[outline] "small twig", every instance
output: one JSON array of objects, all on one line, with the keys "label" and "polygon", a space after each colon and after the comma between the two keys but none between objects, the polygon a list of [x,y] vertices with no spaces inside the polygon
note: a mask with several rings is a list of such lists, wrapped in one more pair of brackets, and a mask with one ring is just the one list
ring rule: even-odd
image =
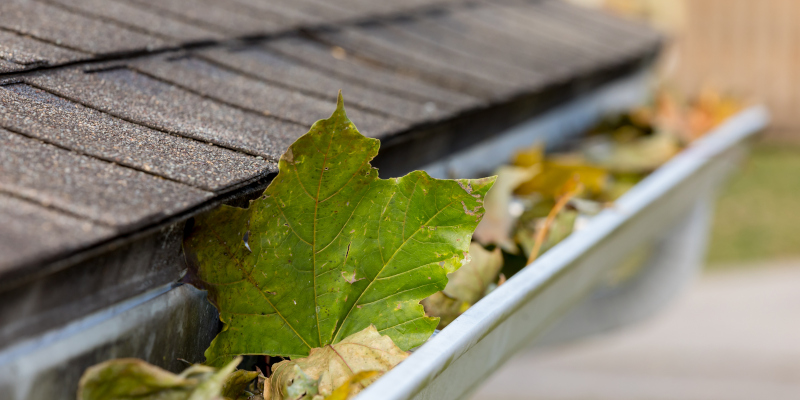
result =
[{"label": "small twig", "polygon": [[567,190],[558,200],[549,213],[542,228],[537,231],[533,248],[527,261],[528,265],[534,262],[537,258],[540,250],[548,233],[558,214],[567,204],[572,197],[579,193],[582,188],[582,184],[578,183],[570,190]]}]

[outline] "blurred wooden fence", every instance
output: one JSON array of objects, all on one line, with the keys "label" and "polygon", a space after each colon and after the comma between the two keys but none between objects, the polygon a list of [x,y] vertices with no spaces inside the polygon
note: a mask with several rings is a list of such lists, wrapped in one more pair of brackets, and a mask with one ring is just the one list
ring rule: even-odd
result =
[{"label": "blurred wooden fence", "polygon": [[[676,27],[677,51],[676,77],[683,88],[694,88],[706,84],[767,103],[773,114],[773,127],[777,130],[800,132],[800,0],[688,0],[683,2],[685,17],[682,27]],[[790,133],[799,139],[800,133]]]},{"label": "blurred wooden fence", "polygon": [[718,90],[726,91],[768,104],[773,114],[772,135],[785,135],[794,140],[800,140],[800,0],[567,0],[584,6],[608,8],[618,13],[645,19],[675,39],[664,62],[666,75],[689,94],[706,84]]}]

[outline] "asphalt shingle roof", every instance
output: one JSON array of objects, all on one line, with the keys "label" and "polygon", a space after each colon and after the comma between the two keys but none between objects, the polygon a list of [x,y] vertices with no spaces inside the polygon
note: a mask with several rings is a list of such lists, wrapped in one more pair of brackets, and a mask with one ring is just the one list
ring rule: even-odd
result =
[{"label": "asphalt shingle roof", "polygon": [[[71,268],[67,258],[99,251],[108,243],[129,243],[140,232],[157,230],[185,220],[198,211],[263,187],[277,170],[277,160],[290,143],[332,112],[337,91],[342,88],[349,115],[364,134],[382,139],[384,148],[376,162],[386,174],[400,173],[491,136],[585,90],[633,70],[652,58],[659,46],[660,36],[637,24],[551,0],[336,0],[13,0],[0,6],[0,293],[38,277]],[[75,296],[90,296],[89,290],[75,291]]]}]

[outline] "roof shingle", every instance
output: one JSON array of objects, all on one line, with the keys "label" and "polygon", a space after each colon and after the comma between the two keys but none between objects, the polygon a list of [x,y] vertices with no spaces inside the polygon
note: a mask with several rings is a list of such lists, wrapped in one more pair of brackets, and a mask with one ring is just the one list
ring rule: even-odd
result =
[{"label": "roof shingle", "polygon": [[158,131],[128,122],[25,84],[0,85],[0,124],[8,129],[66,148],[98,158],[134,168],[210,191],[219,191],[277,169],[273,163],[240,153]]},{"label": "roof shingle", "polygon": [[12,269],[38,269],[58,255],[65,257],[148,230],[182,221],[201,208],[263,188],[285,149],[317,120],[331,115],[339,89],[344,92],[349,115],[364,133],[385,141],[375,165],[383,166],[382,172],[400,173],[476,143],[580,93],[641,66],[658,50],[660,37],[641,26],[577,8],[556,0],[397,0],[389,2],[366,0],[16,0],[0,5],[0,86],[0,134],[0,221],[15,220],[0,229],[0,238],[14,244],[28,239],[25,229],[37,230],[45,222],[31,213],[53,220],[51,229],[57,237],[87,225],[90,232],[79,237],[45,241],[41,254],[20,246],[18,254],[0,255],[0,281]]},{"label": "roof shingle", "polygon": [[128,168],[62,149],[0,129],[0,148],[2,152],[0,159],[0,192],[9,193],[93,222],[113,227],[126,228],[143,224],[186,209],[212,197],[210,193]]}]

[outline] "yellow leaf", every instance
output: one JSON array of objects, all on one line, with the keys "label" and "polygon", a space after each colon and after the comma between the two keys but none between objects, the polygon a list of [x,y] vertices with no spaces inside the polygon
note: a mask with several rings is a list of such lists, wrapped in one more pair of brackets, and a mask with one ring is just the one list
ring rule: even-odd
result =
[{"label": "yellow leaf", "polygon": [[543,171],[518,187],[516,193],[522,195],[529,195],[533,193],[539,193],[544,196],[550,198],[557,198],[562,196],[565,192],[566,185],[569,185],[574,176],[578,176],[578,181],[590,194],[595,195],[602,193],[606,187],[609,177],[608,171],[603,168],[589,165],[570,160],[563,160],[567,162],[551,161],[545,161],[543,164]]},{"label": "yellow leaf", "polygon": [[350,398],[356,394],[352,392],[355,386],[376,377],[381,373],[378,371],[363,371],[354,375],[347,381],[332,392],[329,396],[325,397],[325,400],[345,400]]},{"label": "yellow leaf", "polygon": [[516,152],[512,160],[512,164],[519,167],[531,167],[540,164],[544,159],[544,146],[539,143]]}]

